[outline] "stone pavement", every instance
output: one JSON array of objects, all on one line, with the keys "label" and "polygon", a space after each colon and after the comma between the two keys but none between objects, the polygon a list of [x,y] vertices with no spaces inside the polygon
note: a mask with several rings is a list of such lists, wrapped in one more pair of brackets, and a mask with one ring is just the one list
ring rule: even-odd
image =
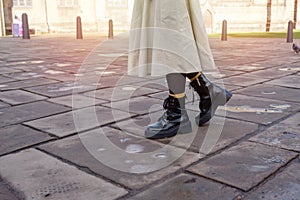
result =
[{"label": "stone pavement", "polygon": [[222,42],[217,38],[210,38],[211,46],[219,71],[207,72],[210,79],[220,84],[224,82],[226,88],[232,91],[234,95],[226,107],[220,107],[211,122],[202,127],[195,126],[193,118],[197,115],[198,109],[197,102],[192,102],[192,91],[187,89],[187,108],[193,124],[193,133],[156,141],[147,140],[142,137],[144,127],[158,118],[162,112],[162,103],[167,94],[166,84],[163,77],[135,77],[126,75],[128,39],[128,35],[119,35],[113,40],[106,40],[105,36],[85,35],[84,40],[75,40],[73,35],[52,35],[36,36],[29,40],[5,37],[0,40],[0,200],[26,199],[59,200],[162,199],[183,200],[243,199],[256,200],[260,199],[293,200],[300,199],[300,70],[300,55],[291,52],[291,45],[283,39],[249,39],[229,38],[229,41]]}]

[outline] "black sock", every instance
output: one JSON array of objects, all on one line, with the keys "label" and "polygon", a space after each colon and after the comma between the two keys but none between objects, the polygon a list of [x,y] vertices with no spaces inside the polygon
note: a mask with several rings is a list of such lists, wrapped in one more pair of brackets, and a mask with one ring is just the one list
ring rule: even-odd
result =
[{"label": "black sock", "polygon": [[[183,74],[179,73],[170,73],[172,74],[167,74],[166,77],[169,89],[170,94],[176,95],[180,94],[181,95],[185,93],[185,88],[186,78]],[[185,94],[184,97],[180,98],[177,98],[181,106],[180,107],[184,109],[185,107]]]},{"label": "black sock", "polygon": [[191,72],[193,73],[188,73],[182,74],[189,79],[193,79],[195,77],[200,73],[198,72]]}]

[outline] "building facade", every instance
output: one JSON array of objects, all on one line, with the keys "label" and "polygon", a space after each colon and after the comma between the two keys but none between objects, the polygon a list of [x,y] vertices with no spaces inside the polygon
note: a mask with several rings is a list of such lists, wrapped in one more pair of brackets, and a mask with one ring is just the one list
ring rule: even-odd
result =
[{"label": "building facade", "polygon": [[[115,30],[128,30],[130,26],[130,21],[134,0],[0,0],[0,17],[1,27],[0,32],[3,36],[3,32],[8,33],[11,26],[14,16],[21,17],[22,13],[27,13],[29,21],[30,27],[38,33],[49,32],[74,32],[76,25],[76,17],[81,16],[84,31],[99,31],[108,29],[108,20],[113,18]],[[204,0],[199,0],[202,8],[202,13],[208,33],[218,33],[221,31],[222,21],[227,19],[228,27],[228,32],[261,31],[265,31],[267,22],[269,19],[271,31],[281,31],[286,29],[289,20],[295,21],[294,11],[295,13],[295,0]],[[268,13],[268,2],[272,3]],[[267,14],[270,15],[268,20]]]}]

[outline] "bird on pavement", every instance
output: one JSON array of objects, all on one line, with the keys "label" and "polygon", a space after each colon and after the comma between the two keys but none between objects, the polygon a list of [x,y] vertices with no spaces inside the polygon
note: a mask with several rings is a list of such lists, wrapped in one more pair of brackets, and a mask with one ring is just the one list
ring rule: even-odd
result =
[{"label": "bird on pavement", "polygon": [[295,53],[299,53],[300,52],[300,48],[294,43],[292,47],[292,49],[293,49]]}]

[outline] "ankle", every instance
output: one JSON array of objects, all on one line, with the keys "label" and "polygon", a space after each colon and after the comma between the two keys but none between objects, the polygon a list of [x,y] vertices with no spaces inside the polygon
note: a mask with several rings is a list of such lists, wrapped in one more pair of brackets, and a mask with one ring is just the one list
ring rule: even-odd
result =
[{"label": "ankle", "polygon": [[169,103],[172,108],[176,108],[185,109],[185,100],[186,96],[185,93],[181,93],[179,94],[169,94]]},{"label": "ankle", "polygon": [[196,73],[191,73],[187,74],[187,77],[190,81],[191,82],[195,81],[197,79],[201,76],[202,72],[194,72]]}]

